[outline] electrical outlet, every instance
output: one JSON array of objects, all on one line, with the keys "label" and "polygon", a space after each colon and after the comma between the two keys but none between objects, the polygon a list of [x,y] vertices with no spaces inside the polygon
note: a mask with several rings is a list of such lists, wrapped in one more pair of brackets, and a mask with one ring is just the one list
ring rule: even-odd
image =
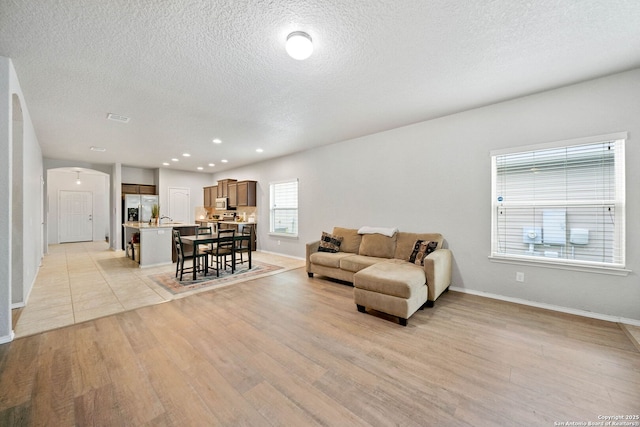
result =
[{"label": "electrical outlet", "polygon": [[524,282],[525,280],[524,273],[522,272],[517,272],[516,275],[516,281],[519,282]]},{"label": "electrical outlet", "polygon": [[279,239],[277,242],[277,245],[280,245],[281,243],[281,242]]}]

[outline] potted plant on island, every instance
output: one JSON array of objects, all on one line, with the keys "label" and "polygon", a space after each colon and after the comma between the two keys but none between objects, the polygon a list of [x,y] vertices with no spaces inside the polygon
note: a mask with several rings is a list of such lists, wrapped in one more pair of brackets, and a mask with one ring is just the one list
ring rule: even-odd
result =
[{"label": "potted plant on island", "polygon": [[159,208],[158,204],[154,204],[151,209],[151,216],[153,221],[152,222],[157,225],[158,224],[159,212]]}]

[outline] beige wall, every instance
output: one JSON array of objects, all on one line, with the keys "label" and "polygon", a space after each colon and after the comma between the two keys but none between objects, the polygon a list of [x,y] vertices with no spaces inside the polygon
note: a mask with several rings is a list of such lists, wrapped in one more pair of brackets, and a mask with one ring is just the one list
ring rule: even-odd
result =
[{"label": "beige wall", "polygon": [[[490,294],[504,298],[616,318],[635,319],[640,325],[640,279],[640,193],[636,189],[640,176],[640,145],[636,139],[640,133],[640,69],[631,71],[376,134],[327,146],[227,172],[225,176],[258,180],[259,216],[258,238],[260,249],[303,257],[305,243],[319,238],[322,231],[329,231],[336,225],[348,227],[370,226],[396,226],[402,231],[439,232],[444,235],[454,255],[453,286],[471,292]],[[490,253],[491,201],[490,150],[611,133],[628,130],[630,137],[626,147],[627,211],[627,267],[634,271],[626,277],[543,268],[492,263],[488,258]],[[300,187],[300,238],[295,240],[269,236],[267,232],[269,182],[299,177]],[[525,272],[525,283],[515,281],[515,272]]]}]

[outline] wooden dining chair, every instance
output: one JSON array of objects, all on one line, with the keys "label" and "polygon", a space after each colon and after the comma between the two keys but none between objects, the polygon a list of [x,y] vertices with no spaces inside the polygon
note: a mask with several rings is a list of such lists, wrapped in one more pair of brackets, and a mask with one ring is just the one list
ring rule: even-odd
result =
[{"label": "wooden dining chair", "polygon": [[[213,236],[213,234],[212,227],[208,226],[201,226],[196,228],[196,235],[202,235]],[[199,244],[198,251],[210,255],[212,250],[214,246],[214,244]]]},{"label": "wooden dining chair", "polygon": [[213,248],[211,253],[212,257],[212,264],[211,268],[215,268],[213,266],[215,263],[216,276],[219,277],[220,268],[224,267],[224,271],[230,265],[227,261],[227,256],[233,256],[234,246],[235,229],[219,229],[217,235],[218,239],[223,239],[228,238],[228,240],[218,241],[215,247]]},{"label": "wooden dining chair", "polygon": [[[179,273],[179,281],[183,281],[183,274],[186,272],[193,272],[193,270],[206,272],[208,268],[208,254],[198,252],[197,257],[194,257],[194,251],[185,251],[183,243],[180,234],[179,230],[172,230],[176,248],[177,259],[175,276],[178,277]],[[192,267],[185,267],[185,261],[190,259],[192,260]],[[203,264],[199,263],[203,259]]]},{"label": "wooden dining chair", "polygon": [[[252,246],[254,231],[254,225],[244,225],[241,232],[242,236],[247,236],[250,238],[247,240],[241,240],[236,243],[238,243],[235,249],[236,259],[236,264],[240,263],[241,264],[248,262],[248,258],[244,260],[243,256],[251,250]],[[240,261],[238,261],[238,254],[240,258]]]}]

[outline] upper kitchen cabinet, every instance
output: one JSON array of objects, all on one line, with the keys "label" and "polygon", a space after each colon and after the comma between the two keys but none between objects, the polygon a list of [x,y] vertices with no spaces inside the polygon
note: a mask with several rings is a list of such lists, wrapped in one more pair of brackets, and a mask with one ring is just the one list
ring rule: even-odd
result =
[{"label": "upper kitchen cabinet", "polygon": [[204,201],[204,206],[207,208],[211,208],[215,206],[215,200],[217,197],[217,186],[210,186],[208,187],[204,187],[203,189]]},{"label": "upper kitchen cabinet", "polygon": [[240,207],[246,206],[255,207],[256,205],[256,181],[238,181],[237,184],[237,206]]},{"label": "upper kitchen cabinet", "polygon": [[220,180],[218,181],[217,192],[217,197],[220,198],[226,198],[230,197],[229,194],[229,187],[228,189],[229,184],[238,182],[234,179],[226,179],[224,180]]},{"label": "upper kitchen cabinet", "polygon": [[237,189],[237,182],[232,182],[228,184],[228,201],[229,207],[233,208],[238,206],[237,199],[238,201],[237,194],[238,196]]},{"label": "upper kitchen cabinet", "polygon": [[139,194],[144,195],[155,195],[157,194],[156,187],[155,185],[139,185]]},{"label": "upper kitchen cabinet", "polygon": [[134,194],[151,195],[155,195],[157,194],[155,185],[130,184],[122,184],[121,188],[121,192],[123,196],[126,194]]}]

